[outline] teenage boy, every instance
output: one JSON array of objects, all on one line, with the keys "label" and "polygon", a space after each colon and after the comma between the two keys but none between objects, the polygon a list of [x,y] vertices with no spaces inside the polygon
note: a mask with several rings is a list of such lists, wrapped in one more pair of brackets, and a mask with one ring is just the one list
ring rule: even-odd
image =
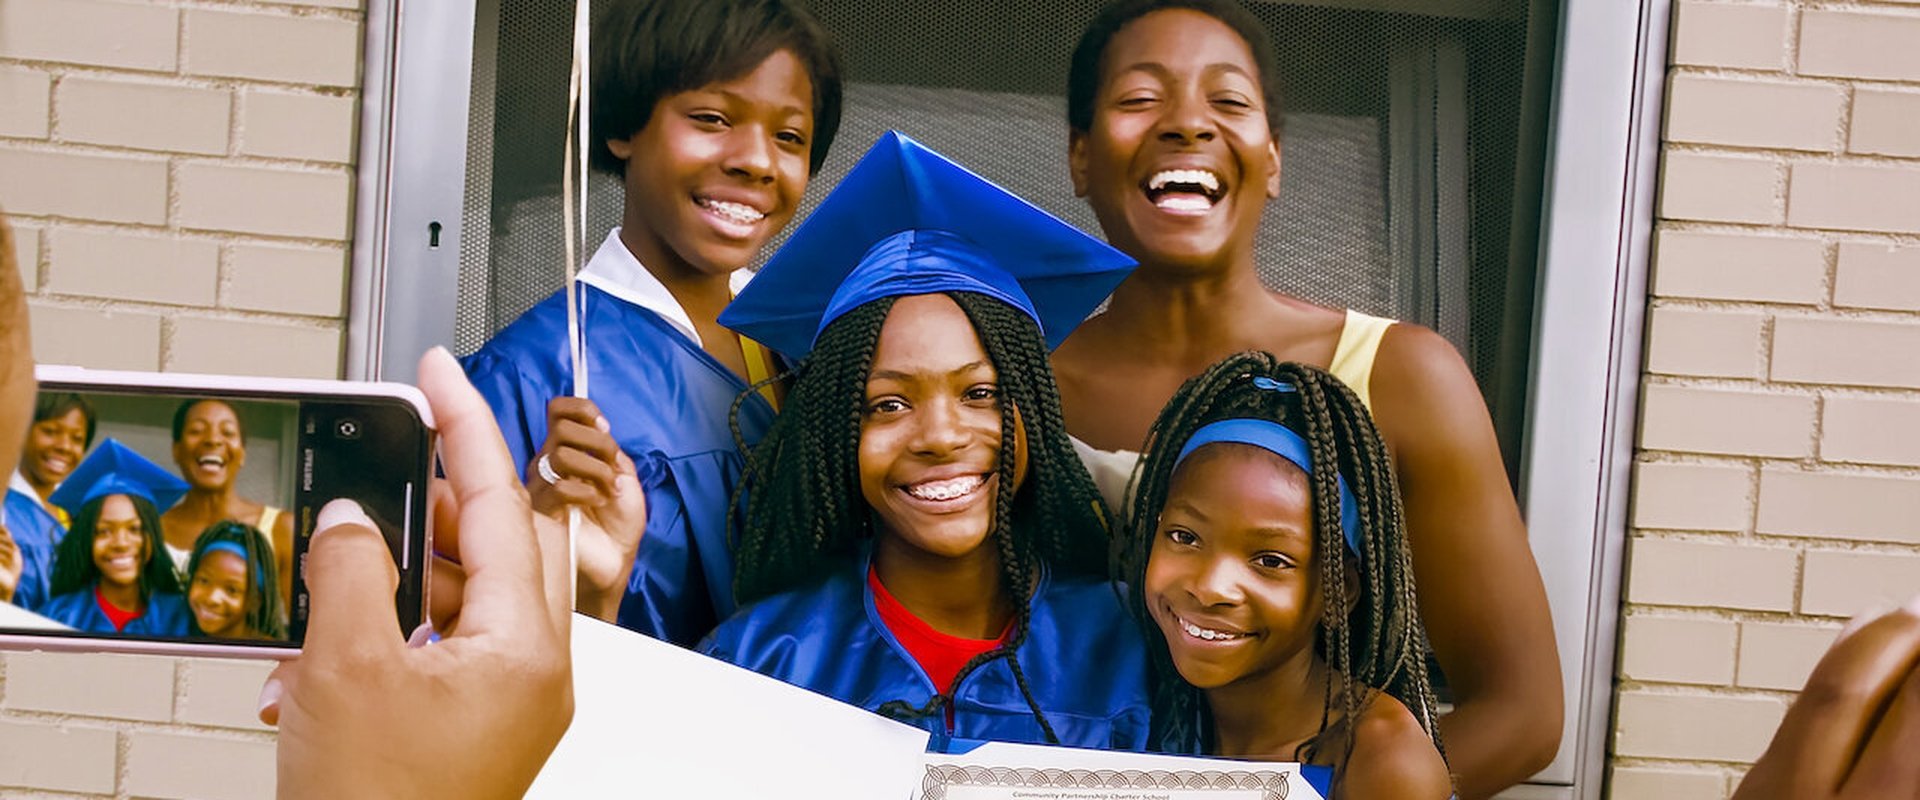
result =
[{"label": "teenage boy", "polygon": [[[777,370],[767,351],[714,321],[749,275],[742,268],[791,220],[811,175],[822,163],[838,127],[841,99],[838,59],[819,23],[790,0],[624,0],[599,17],[593,42],[592,164],[625,180],[623,218],[578,276],[591,401],[573,399],[564,289],[531,309],[463,362],[470,377],[490,403],[539,512],[556,513],[569,504],[598,508],[579,546],[581,609],[665,640],[690,646],[734,609],[727,519],[731,493],[743,468],[729,415],[736,398]],[[757,441],[775,414],[770,393],[754,392],[741,399],[737,432],[748,444]]]}]

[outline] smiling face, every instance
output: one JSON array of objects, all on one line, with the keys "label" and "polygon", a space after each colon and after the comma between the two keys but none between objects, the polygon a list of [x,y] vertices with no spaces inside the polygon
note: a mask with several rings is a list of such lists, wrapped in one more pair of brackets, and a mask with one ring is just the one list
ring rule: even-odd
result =
[{"label": "smiling face", "polygon": [[980,554],[992,528],[999,483],[1002,408],[997,372],[984,350],[969,318],[950,297],[934,294],[897,299],[880,332],[867,382],[858,454],[860,487],[882,530],[880,548],[902,548],[943,559],[959,559]]},{"label": "smiling face", "polygon": [[239,420],[233,408],[222,401],[207,400],[195,403],[186,413],[179,437],[173,444],[172,453],[176,464],[187,481],[196,489],[217,490],[231,485],[245,461],[246,449]]},{"label": "smiling face", "polygon": [[1157,528],[1143,583],[1143,600],[1166,641],[1175,666],[1188,682],[1205,690],[1259,679],[1289,667],[1305,667],[1312,664],[1314,635],[1323,607],[1314,556],[1310,485],[1303,470],[1270,453],[1247,445],[1211,444],[1198,449],[1175,471]]},{"label": "smiling face", "polygon": [[248,573],[246,561],[238,555],[222,550],[215,550],[202,555],[189,586],[187,599],[200,631],[208,636],[223,637],[237,636],[244,631],[247,600]]},{"label": "smiling face", "polygon": [[747,265],[763,245],[791,219],[807,184],[810,146],[813,133],[811,78],[801,61],[789,50],[778,50],[743,77],[660,98],[647,124],[629,138],[607,140],[610,153],[626,162],[622,239],[642,263],[671,274],[724,275]]},{"label": "smiling face", "polygon": [[150,555],[150,541],[132,501],[126,495],[110,495],[103,500],[94,528],[92,550],[94,564],[101,574],[101,580],[117,586],[136,586],[142,571]]},{"label": "smiling face", "polygon": [[1070,159],[1076,193],[1087,198],[1111,244],[1141,260],[1143,269],[1166,265],[1203,267],[1250,255],[1266,200],[1279,196],[1280,150],[1268,123],[1257,63],[1247,43],[1226,24],[1197,10],[1169,9],[1148,13],[1122,27],[1109,42],[1102,57],[1089,130],[1071,134]]},{"label": "smiling face", "polygon": [[63,414],[33,423],[29,430],[20,466],[23,476],[35,487],[53,487],[65,479],[80,460],[86,444],[87,420],[84,412],[77,407]]}]

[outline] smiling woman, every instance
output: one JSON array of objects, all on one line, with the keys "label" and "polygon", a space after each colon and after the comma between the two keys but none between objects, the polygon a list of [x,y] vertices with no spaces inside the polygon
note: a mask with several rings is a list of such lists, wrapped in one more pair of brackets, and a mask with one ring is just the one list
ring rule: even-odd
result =
[{"label": "smiling woman", "polygon": [[196,399],[183,402],[176,410],[172,424],[172,457],[190,487],[181,503],[166,511],[161,519],[164,529],[164,546],[177,570],[186,575],[195,542],[203,532],[216,523],[229,520],[244,523],[268,534],[279,577],[280,597],[290,599],[293,543],[292,518],[281,509],[240,496],[235,484],[247,458],[247,431],[234,406],[218,399]]}]

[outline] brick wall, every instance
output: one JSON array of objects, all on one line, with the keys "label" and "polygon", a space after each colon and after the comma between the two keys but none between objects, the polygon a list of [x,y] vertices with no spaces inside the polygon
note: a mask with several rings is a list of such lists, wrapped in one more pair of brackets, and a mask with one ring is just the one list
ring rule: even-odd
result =
[{"label": "brick wall", "polygon": [[1794,692],[1847,616],[1920,592],[1920,185],[1920,0],[1892,2],[1676,2],[1637,466],[1614,725],[1611,798],[1724,799],[1747,765],[1763,750]]},{"label": "brick wall", "polygon": [[[360,78],[361,0],[126,0],[0,0],[0,204],[17,231],[38,360],[92,367],[336,378],[340,371]],[[0,797],[260,798],[273,795],[273,734],[254,720],[256,693],[269,665],[251,662],[37,654],[0,655]]]}]

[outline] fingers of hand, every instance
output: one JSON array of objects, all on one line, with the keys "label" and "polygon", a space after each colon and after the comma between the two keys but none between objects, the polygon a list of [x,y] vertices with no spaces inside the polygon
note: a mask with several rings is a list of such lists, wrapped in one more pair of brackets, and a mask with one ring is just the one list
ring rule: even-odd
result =
[{"label": "fingers of hand", "polygon": [[264,725],[278,725],[280,714],[280,703],[287,695],[287,690],[290,684],[297,680],[298,660],[283,662],[274,669],[263,684],[258,699],[257,716]]},{"label": "fingers of hand", "polygon": [[437,555],[431,561],[431,569],[429,601],[429,617],[436,631],[443,636],[450,636],[456,631],[465,591],[465,573],[460,565]]},{"label": "fingers of hand", "polygon": [[1880,708],[1920,662],[1920,608],[1911,603],[1906,607],[1878,618],[1836,642],[1813,671],[1804,690],[1789,709],[1763,761],[1782,759],[1801,766],[1796,771],[1809,786],[1837,787],[1860,749]]},{"label": "fingers of hand", "polygon": [[602,461],[590,454],[570,447],[561,447],[550,452],[547,457],[554,471],[563,478],[551,487],[570,504],[596,506],[601,505],[615,495],[616,472],[609,462]]},{"label": "fingers of hand", "polygon": [[459,507],[451,486],[444,478],[434,478],[429,482],[428,499],[431,528],[431,549],[434,554],[456,564],[461,564],[458,518]]},{"label": "fingers of hand", "polygon": [[534,521],[534,537],[540,552],[539,562],[542,567],[542,588],[549,621],[562,636],[566,635],[574,603],[573,562],[570,556],[568,524],[564,518],[559,520],[538,515]]},{"label": "fingers of hand", "polygon": [[570,420],[604,433],[610,430],[610,424],[595,404],[589,398],[567,396],[555,398],[548,403],[548,420],[550,429],[562,420]]},{"label": "fingers of hand", "polygon": [[1866,746],[1846,781],[1845,789],[1848,796],[1887,798],[1920,796],[1920,758],[1914,758],[1920,751],[1920,665],[1908,672],[1885,708],[1885,712],[1870,732]]},{"label": "fingers of hand", "polygon": [[313,537],[303,564],[312,607],[303,648],[309,657],[328,658],[362,652],[380,653],[400,646],[400,632],[394,597],[399,578],[387,543],[357,503],[343,499],[327,503],[316,519],[317,532]]},{"label": "fingers of hand", "polygon": [[612,467],[620,451],[618,443],[607,431],[599,427],[591,420],[585,421],[569,418],[550,420],[545,448],[549,451],[563,447],[579,450]]}]

